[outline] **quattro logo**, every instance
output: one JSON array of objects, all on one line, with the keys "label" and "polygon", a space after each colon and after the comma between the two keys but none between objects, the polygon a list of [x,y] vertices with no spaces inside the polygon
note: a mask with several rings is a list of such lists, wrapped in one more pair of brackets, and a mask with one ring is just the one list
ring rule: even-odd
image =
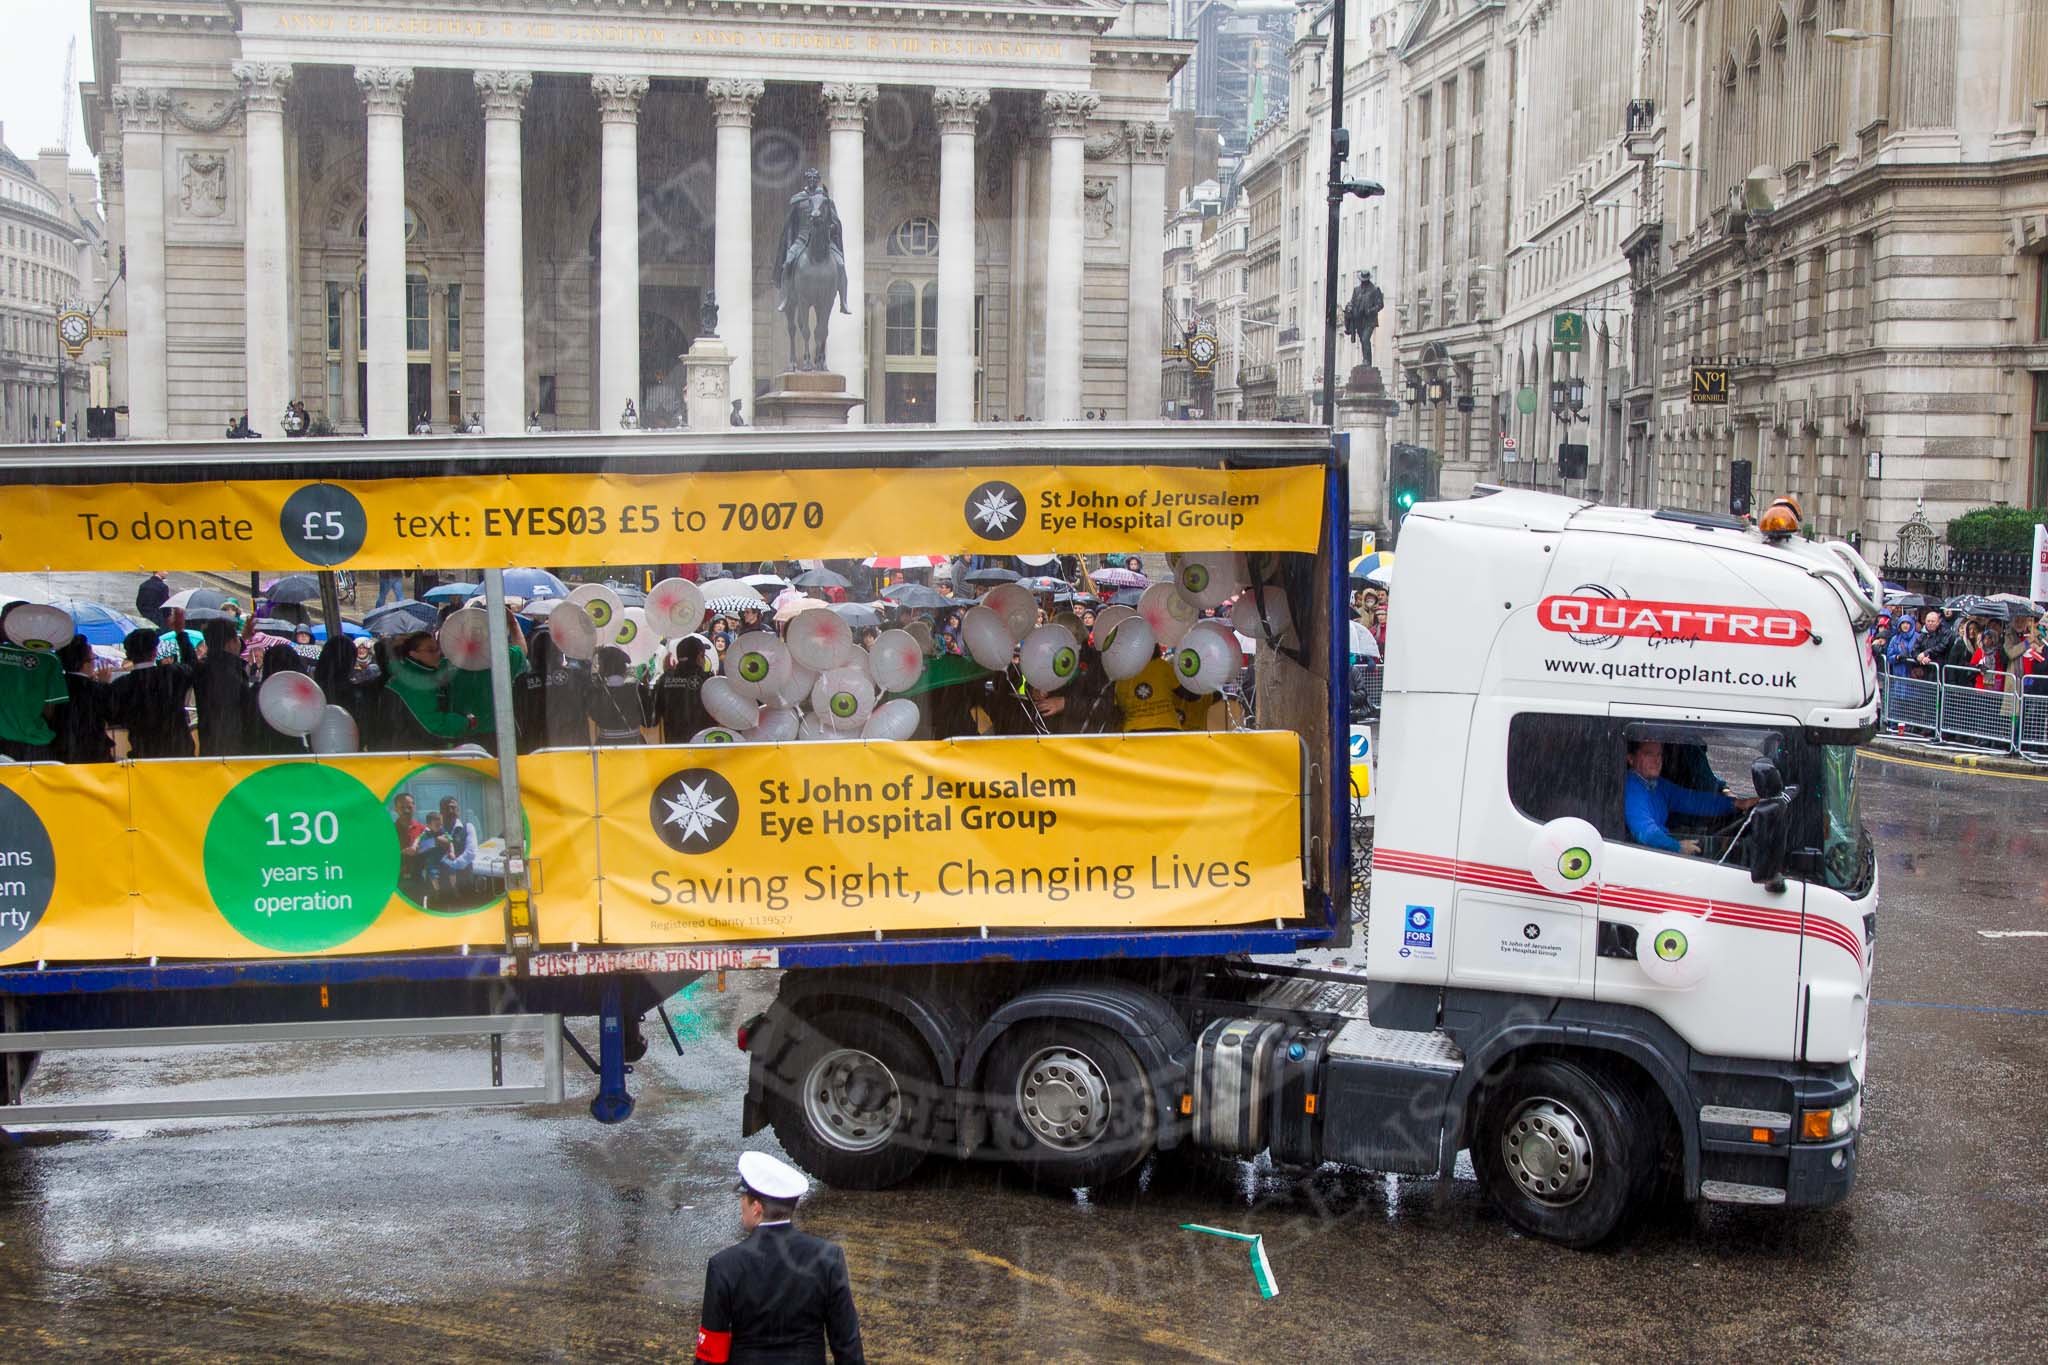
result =
[{"label": "quattro logo", "polygon": [[1591,595],[1563,595],[1544,598],[1537,607],[1537,620],[1544,629],[1576,637],[1621,637],[1787,647],[1805,643],[1811,636],[1811,621],[1804,613],[1785,609],[1635,600]]},{"label": "quattro logo", "polygon": [[712,851],[726,842],[738,825],[737,794],[728,780],[709,768],[692,768],[673,773],[657,784],[650,801],[650,821],[660,839],[676,852],[694,854]]}]

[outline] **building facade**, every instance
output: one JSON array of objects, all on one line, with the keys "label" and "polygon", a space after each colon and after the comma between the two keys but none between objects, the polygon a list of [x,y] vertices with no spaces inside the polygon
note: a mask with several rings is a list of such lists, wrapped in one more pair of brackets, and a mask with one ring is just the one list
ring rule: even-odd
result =
[{"label": "building facade", "polygon": [[211,436],[245,407],[261,431],[296,397],[336,431],[401,434],[423,420],[437,431],[480,413],[488,431],[615,428],[629,399],[647,423],[672,420],[682,404],[676,362],[715,314],[743,408],[790,363],[775,277],[789,203],[808,167],[820,168],[843,225],[850,312],[833,319],[826,359],[865,403],[855,420],[926,421],[1151,416],[1159,410],[1160,234],[1166,211],[1167,84],[1190,46],[1168,38],[1165,0],[1037,0],[913,14],[891,6],[713,5],[608,16],[574,0],[184,0],[165,6],[93,0],[95,80],[83,89],[87,129],[105,172],[111,234],[128,255],[114,372],[132,436]]},{"label": "building facade", "polygon": [[[71,307],[90,309],[103,292],[104,241],[93,174],[87,169],[72,170],[62,150],[48,150],[29,163],[8,149],[0,127],[0,442],[38,442],[75,438],[93,394],[94,363],[106,344],[94,341],[77,360],[68,354],[58,336],[58,314]],[[98,364],[104,386],[104,360]]]}]

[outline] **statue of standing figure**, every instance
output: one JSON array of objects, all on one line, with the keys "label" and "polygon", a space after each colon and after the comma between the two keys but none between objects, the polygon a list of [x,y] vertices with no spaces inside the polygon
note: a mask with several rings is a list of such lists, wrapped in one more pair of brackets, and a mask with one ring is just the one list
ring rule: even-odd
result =
[{"label": "statue of standing figure", "polygon": [[785,314],[793,370],[822,370],[834,301],[842,313],[850,314],[841,220],[816,168],[806,170],[802,187],[791,197],[778,250],[775,278],[780,295],[779,310]]},{"label": "statue of standing figure", "polygon": [[1368,368],[1372,365],[1371,340],[1385,303],[1383,291],[1373,282],[1370,272],[1360,272],[1357,284],[1343,311],[1343,323],[1346,336],[1360,345],[1362,353],[1361,365]]}]

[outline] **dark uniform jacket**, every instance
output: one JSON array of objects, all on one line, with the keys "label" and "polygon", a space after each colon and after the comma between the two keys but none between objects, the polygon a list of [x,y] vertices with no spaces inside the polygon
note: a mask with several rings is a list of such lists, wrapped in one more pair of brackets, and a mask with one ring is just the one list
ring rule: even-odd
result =
[{"label": "dark uniform jacket", "polygon": [[799,1232],[785,1222],[760,1225],[745,1241],[717,1253],[709,1262],[695,1360],[706,1365],[824,1365],[828,1340],[834,1365],[866,1365],[843,1253],[834,1243]]}]

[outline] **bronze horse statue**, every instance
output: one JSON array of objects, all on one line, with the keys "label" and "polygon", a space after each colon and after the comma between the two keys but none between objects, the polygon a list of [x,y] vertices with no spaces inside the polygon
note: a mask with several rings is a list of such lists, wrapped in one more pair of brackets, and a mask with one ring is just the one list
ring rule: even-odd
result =
[{"label": "bronze horse statue", "polygon": [[783,301],[792,370],[813,372],[825,370],[827,345],[834,302],[850,314],[845,305],[842,273],[833,253],[831,202],[820,197],[799,215],[798,246],[783,280]]}]

